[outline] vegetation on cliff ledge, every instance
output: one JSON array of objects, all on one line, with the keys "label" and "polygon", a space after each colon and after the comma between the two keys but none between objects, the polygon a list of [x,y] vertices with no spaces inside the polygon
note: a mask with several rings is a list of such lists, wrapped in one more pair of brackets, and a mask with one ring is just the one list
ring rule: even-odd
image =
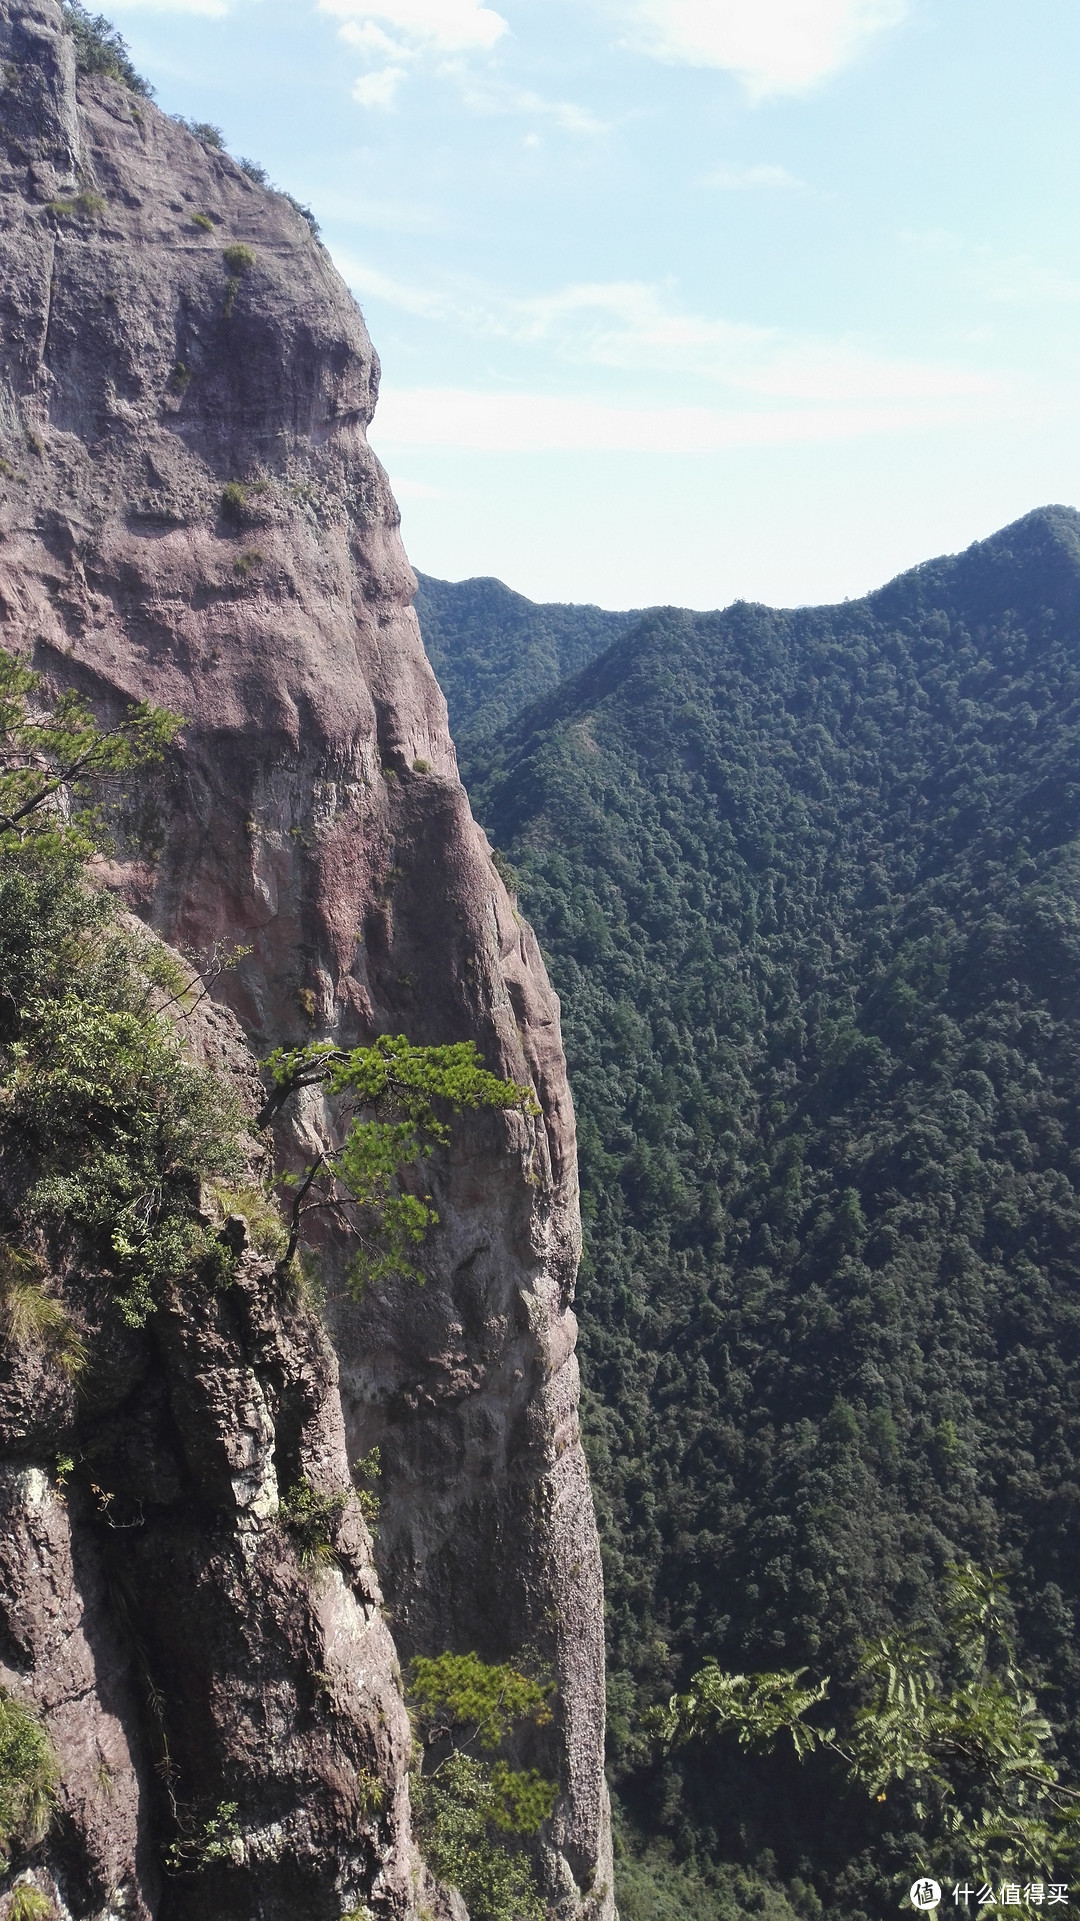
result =
[{"label": "vegetation on cliff ledge", "polygon": [[13,1845],[32,1843],[43,1835],[52,1811],[57,1781],[57,1764],[47,1736],[37,1718],[5,1690],[0,1690],[0,1869],[6,1868]]},{"label": "vegetation on cliff ledge", "polygon": [[475,1654],[446,1653],[434,1658],[418,1657],[412,1664],[409,1693],[413,1720],[420,1736],[422,1766],[413,1778],[413,1797],[418,1817],[418,1831],[427,1859],[440,1878],[461,1891],[473,1921],[544,1921],[545,1910],[527,1848],[552,1812],[559,1789],[535,1769],[515,1767],[499,1750],[527,1727],[550,1723],[553,1686],[504,1664],[486,1664]]},{"label": "vegetation on cliff ledge", "polygon": [[49,1250],[60,1268],[75,1251],[99,1273],[121,1316],[133,1326],[144,1322],[168,1277],[223,1255],[199,1208],[199,1181],[238,1175],[240,1110],[218,1079],[187,1060],[162,1005],[183,996],[186,978],[157,946],[140,942],[121,924],[110,896],[87,885],[86,869],[95,823],[90,813],[72,811],[101,777],[120,775],[157,756],[180,724],[175,716],[137,705],[113,729],[100,730],[80,698],[68,694],[51,711],[30,714],[43,692],[39,678],[0,652],[0,1223],[9,1256],[29,1247]]},{"label": "vegetation on cliff ledge", "polygon": [[93,15],[81,0],[62,0],[62,12],[65,26],[75,42],[76,61],[78,72],[103,75],[119,81],[132,92],[144,98],[152,97],[153,88],[134,68],[127,44],[119,32],[103,14]]}]

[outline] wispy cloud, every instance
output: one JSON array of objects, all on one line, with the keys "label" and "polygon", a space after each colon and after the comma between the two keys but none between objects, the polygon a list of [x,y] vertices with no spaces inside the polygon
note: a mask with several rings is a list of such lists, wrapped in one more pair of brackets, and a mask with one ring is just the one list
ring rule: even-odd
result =
[{"label": "wispy cloud", "polygon": [[110,12],[122,13],[132,11],[169,12],[192,14],[207,17],[223,17],[229,12],[228,0],[111,0]]},{"label": "wispy cloud", "polygon": [[608,131],[606,123],[576,103],[548,99],[533,91],[509,85],[490,72],[478,79],[468,55],[488,54],[509,28],[503,17],[477,0],[318,0],[320,10],[339,19],[341,39],[370,63],[370,69],[357,79],[352,95],[363,107],[392,107],[409,72],[425,63],[458,87],[464,107],[472,113],[548,119],[571,133],[597,136]]},{"label": "wispy cloud", "polygon": [[481,114],[504,115],[549,119],[569,132],[589,136],[600,136],[610,132],[610,125],[592,113],[571,102],[547,99],[531,90],[514,88],[497,81],[479,82],[461,75],[462,98],[469,110]]},{"label": "wispy cloud", "polygon": [[400,85],[407,77],[406,69],[399,66],[390,66],[358,77],[352,89],[353,98],[361,105],[385,109],[392,105]]},{"label": "wispy cloud", "polygon": [[816,336],[682,311],[663,289],[637,282],[579,284],[531,299],[493,296],[467,289],[436,289],[411,286],[339,255],[339,264],[362,302],[373,297],[419,317],[455,326],[474,338],[484,335],[538,346],[565,363],[702,382],[768,402],[787,401],[830,404],[940,402],[1000,393],[999,377],[963,364],[880,353],[856,336]]},{"label": "wispy cloud", "polygon": [[900,22],[907,10],[907,0],[627,0],[628,30],[631,41],[648,54],[668,62],[728,70],[738,77],[752,98],[804,91],[850,63],[872,36]]},{"label": "wispy cloud", "polygon": [[734,162],[719,165],[703,177],[699,184],[705,187],[723,190],[806,190],[806,183],[780,165],[764,163],[748,164]]},{"label": "wispy cloud", "polygon": [[[351,43],[400,54],[403,45],[451,53],[490,48],[509,29],[504,18],[479,0],[319,0],[319,9],[345,22]],[[382,30],[389,26],[396,40]]]},{"label": "wispy cloud", "polygon": [[731,449],[827,442],[976,421],[985,417],[985,407],[970,402],[944,410],[931,405],[851,405],[838,408],[789,408],[772,411],[730,410],[688,407],[648,408],[611,405],[578,397],[521,392],[478,392],[455,389],[389,389],[383,391],[372,433],[379,448],[439,447],[484,454],[566,453],[717,454]]}]

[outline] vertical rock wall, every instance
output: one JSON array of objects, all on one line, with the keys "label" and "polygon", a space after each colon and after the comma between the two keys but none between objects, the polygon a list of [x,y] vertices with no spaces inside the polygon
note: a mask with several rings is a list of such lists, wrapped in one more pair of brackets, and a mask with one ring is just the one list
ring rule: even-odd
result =
[{"label": "vertical rock wall", "polygon": [[[543,1117],[481,1116],[461,1127],[440,1174],[426,1288],[385,1290],[365,1304],[331,1303],[343,1411],[352,1458],[378,1443],[384,1462],[380,1565],[401,1653],[473,1648],[493,1658],[529,1651],[559,1674],[560,1714],[551,1754],[564,1784],[545,1857],[554,1912],[611,1914],[611,1867],[603,1777],[602,1587],[590,1496],[578,1434],[572,1293],[578,1246],[574,1129],[554,999],[532,933],[517,919],[458,780],[444,702],[423,654],[395,506],[366,438],[379,372],[361,315],[300,212],[114,81],[76,79],[53,0],[0,2],[0,563],[0,644],[32,659],[55,687],[78,686],[106,713],[129,697],[150,698],[189,717],[181,746],[127,821],[110,877],[151,926],[190,953],[249,949],[219,983],[257,1053],[319,1037],[351,1043],[391,1030],[423,1043],[474,1038],[491,1068],[536,1086]],[[313,1109],[296,1124],[317,1131],[326,1119]]]}]

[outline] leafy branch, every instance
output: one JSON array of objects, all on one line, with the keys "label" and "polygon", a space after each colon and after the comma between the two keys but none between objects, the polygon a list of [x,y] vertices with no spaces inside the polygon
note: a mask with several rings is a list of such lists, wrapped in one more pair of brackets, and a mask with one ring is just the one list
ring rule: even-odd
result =
[{"label": "leafy branch", "polygon": [[[475,1746],[490,1755],[521,1726],[550,1724],[553,1683],[539,1681],[506,1664],[486,1664],[474,1653],[458,1655],[448,1652],[436,1657],[418,1657],[411,1666],[409,1700],[421,1738],[421,1768],[412,1780],[423,1848],[438,1876],[460,1889],[475,1921],[541,1921],[545,1911],[522,1843],[535,1836],[552,1811],[559,1790],[536,1769],[517,1769],[501,1758],[485,1760],[467,1751]],[[432,1767],[426,1763],[445,1749]]]},{"label": "leafy branch", "polygon": [[257,1122],[266,1127],[295,1093],[318,1086],[358,1107],[339,1148],[323,1150],[291,1183],[295,1188],[286,1266],[297,1252],[305,1216],[317,1210],[329,1210],[356,1235],[360,1245],[349,1272],[349,1288],[357,1296],[367,1284],[396,1275],[422,1280],[410,1254],[438,1219],[429,1195],[410,1192],[402,1182],[435,1149],[450,1139],[449,1117],[480,1108],[515,1109],[533,1117],[541,1111],[531,1087],[499,1078],[484,1068],[472,1041],[425,1048],[403,1038],[383,1035],[370,1046],[345,1051],[325,1042],[294,1050],[276,1050],[264,1064],[273,1084]]},{"label": "leafy branch", "polygon": [[184,725],[182,717],[144,702],[133,703],[119,722],[101,730],[84,698],[72,690],[63,695],[45,719],[30,720],[26,702],[41,689],[41,678],[8,653],[0,651],[0,831],[16,831],[66,787],[97,777],[123,772],[157,758]]},{"label": "leafy branch", "polygon": [[864,1648],[857,1674],[871,1698],[856,1711],[846,1736],[806,1718],[827,1699],[829,1679],[803,1686],[804,1669],[747,1676],[726,1673],[711,1659],[694,1675],[690,1689],[650,1716],[651,1730],[667,1747],[726,1730],[735,1733],[740,1745],[768,1750],[782,1733],[790,1734],[798,1759],[826,1750],[840,1760],[853,1784],[881,1802],[895,1785],[906,1785],[923,1835],[951,1845],[963,1870],[983,1876],[1058,1872],[1079,1859],[1080,1791],[1064,1783],[1048,1752],[1053,1733],[1018,1662],[1003,1577],[960,1564],[947,1571],[945,1617],[949,1640],[944,1649],[934,1648],[928,1635],[897,1631]]}]

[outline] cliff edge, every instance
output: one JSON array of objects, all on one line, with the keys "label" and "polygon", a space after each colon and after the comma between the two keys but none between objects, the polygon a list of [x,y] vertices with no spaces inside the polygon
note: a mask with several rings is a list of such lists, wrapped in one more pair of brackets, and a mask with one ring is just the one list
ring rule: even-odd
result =
[{"label": "cliff edge", "polygon": [[[73,48],[53,0],[0,1],[0,645],[32,661],[55,689],[78,688],[104,718],[135,697],[185,714],[184,736],[131,818],[119,818],[110,881],[153,930],[191,956],[246,950],[216,982],[256,1054],[321,1038],[351,1045],[388,1031],[425,1043],[474,1039],[489,1068],[535,1086],[543,1118],[489,1114],[462,1125],[434,1180],[440,1223],[425,1251],[426,1285],[382,1288],[358,1307],[331,1284],[328,1310],[348,1458],[379,1445],[383,1466],[377,1557],[399,1655],[473,1649],[490,1660],[528,1656],[557,1675],[560,1705],[547,1762],[563,1788],[542,1849],[548,1900],[559,1917],[613,1914],[603,1752],[603,1596],[590,1492],[578,1434],[572,1293],[579,1246],[574,1129],[554,998],[532,932],[517,918],[459,782],[444,702],[422,649],[395,504],[365,435],[377,400],[378,365],[359,311],[301,211],[114,79],[75,74]],[[312,1102],[281,1137],[285,1160],[334,1127],[333,1116]],[[247,1913],[278,1914],[251,1866]],[[131,1650],[102,1603],[121,1675]],[[131,1859],[130,1879],[154,1912],[152,1885]],[[395,1868],[387,1913],[411,1900]]]}]

